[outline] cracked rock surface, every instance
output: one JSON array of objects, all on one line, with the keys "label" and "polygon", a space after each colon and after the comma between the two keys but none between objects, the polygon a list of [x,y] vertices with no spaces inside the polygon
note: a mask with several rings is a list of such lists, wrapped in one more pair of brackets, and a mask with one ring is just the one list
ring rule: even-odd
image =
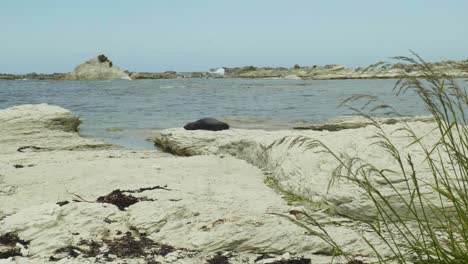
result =
[{"label": "cracked rock surface", "polygon": [[[234,130],[219,134],[185,133],[177,129],[165,131],[164,138],[170,142],[179,142],[180,149],[193,149],[199,156],[179,157],[156,151],[136,151],[120,149],[100,141],[81,137],[78,133],[78,118],[65,109],[47,105],[26,105],[0,110],[0,235],[11,233],[28,242],[27,248],[17,244],[21,255],[0,259],[0,263],[159,263],[205,263],[219,254],[226,256],[230,263],[254,263],[261,256],[269,254],[273,260],[292,259],[303,256],[315,263],[330,263],[332,248],[319,237],[310,235],[288,218],[300,219],[300,214],[294,213],[305,208],[298,204],[292,205],[276,190],[264,183],[271,176],[244,157],[257,146],[250,132]],[[314,213],[334,239],[348,251],[357,256],[372,256],[372,250],[364,243],[363,235],[385,254],[385,246],[363,226],[347,218],[325,214],[318,211]],[[116,191],[138,198],[120,209],[115,204],[98,202],[98,198]],[[141,247],[113,254],[116,245],[125,248],[128,239],[135,239]],[[23,146],[37,146],[26,151],[16,151]],[[256,263],[271,263],[266,260]],[[272,134],[264,138],[273,138]]]}]

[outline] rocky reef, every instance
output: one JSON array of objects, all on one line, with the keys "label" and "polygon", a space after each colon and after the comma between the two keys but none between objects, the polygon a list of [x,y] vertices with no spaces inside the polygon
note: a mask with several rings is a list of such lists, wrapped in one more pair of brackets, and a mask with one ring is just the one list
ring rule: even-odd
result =
[{"label": "rocky reef", "polygon": [[18,75],[10,74],[0,74],[0,80],[64,80],[66,75],[66,73],[57,73],[47,74],[29,73],[27,74],[22,74]]},{"label": "rocky reef", "polygon": [[[361,68],[351,68],[334,64],[321,66],[317,65],[311,66],[301,66],[297,64],[290,68],[282,67],[257,67],[253,66],[235,67],[223,67],[218,69],[222,69],[224,74],[218,74],[212,71],[202,72],[180,73],[174,71],[156,72],[132,72],[124,71],[116,66],[103,54],[97,57],[77,66],[73,72],[69,73],[40,74],[34,73],[18,75],[10,74],[0,74],[0,80],[18,80],[23,79],[46,80],[101,80],[117,78],[134,79],[163,79],[186,78],[259,78],[282,79],[298,80],[303,79],[323,80],[330,79],[364,79],[397,78],[403,74],[419,77],[423,77],[423,73],[413,66],[408,64],[400,63],[391,65],[383,71],[381,70]],[[462,61],[444,61],[431,63],[429,64],[436,73],[442,76],[447,76],[455,78],[468,78],[468,60]]]},{"label": "rocky reef", "polygon": [[181,77],[175,72],[173,71],[167,71],[165,72],[160,73],[142,72],[134,72],[130,74],[131,79],[173,79]]},{"label": "rocky reef", "polygon": [[302,130],[329,131],[338,131],[348,129],[353,129],[360,128],[372,125],[375,122],[379,124],[394,124],[406,122],[426,122],[428,123],[435,122],[435,118],[432,116],[423,116],[405,117],[385,118],[379,117],[375,117],[371,120],[365,117],[359,116],[342,116],[330,120],[322,124],[312,124],[300,126],[293,127],[293,129]]},{"label": "rocky reef", "polygon": [[[321,66],[317,65],[311,66],[299,66],[297,64],[290,68],[278,67],[280,68],[264,67],[259,67],[249,66],[233,68],[225,68],[225,77],[230,78],[259,78],[314,79],[318,80],[331,79],[365,79],[388,78],[397,78],[403,74],[408,74],[412,76],[422,77],[423,73],[418,70],[415,66],[402,63],[390,65],[385,71],[375,69],[357,68],[350,68],[334,64]],[[462,61],[446,61],[429,63],[433,70],[441,75],[445,75],[456,78],[464,78],[468,77],[468,60]]]}]

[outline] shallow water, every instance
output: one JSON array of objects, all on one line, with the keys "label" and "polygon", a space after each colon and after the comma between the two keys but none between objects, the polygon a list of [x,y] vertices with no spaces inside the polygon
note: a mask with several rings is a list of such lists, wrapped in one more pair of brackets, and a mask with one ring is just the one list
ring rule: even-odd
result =
[{"label": "shallow water", "polygon": [[151,144],[145,141],[151,130],[182,126],[189,122],[205,117],[214,117],[220,119],[225,119],[235,127],[271,129],[287,129],[298,123],[313,123],[322,122],[337,116],[353,114],[351,110],[337,107],[341,101],[354,94],[365,94],[378,96],[383,102],[392,105],[405,115],[418,115],[427,113],[415,94],[409,93],[396,97],[393,91],[395,80],[280,80],[236,79],[175,79],[171,80],[144,80],[128,81],[124,80],[96,81],[0,81],[0,108],[23,104],[46,103],[61,106],[80,116],[82,121],[81,134],[97,137],[113,143],[132,148],[152,148]]}]

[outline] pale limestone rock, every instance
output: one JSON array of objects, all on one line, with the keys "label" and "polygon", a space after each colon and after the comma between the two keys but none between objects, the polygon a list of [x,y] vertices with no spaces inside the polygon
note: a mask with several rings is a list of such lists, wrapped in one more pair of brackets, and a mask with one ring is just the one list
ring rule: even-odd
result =
[{"label": "pale limestone rock", "polygon": [[[109,60],[103,55],[97,57],[89,60],[77,66],[72,72],[65,76],[65,80],[99,80],[122,79],[131,79],[129,75],[123,70],[116,66]],[[102,59],[101,56],[104,56]]]},{"label": "pale limestone rock", "polygon": [[77,132],[80,122],[79,118],[71,113],[67,110],[57,106],[53,106],[45,104],[40,104],[36,105],[26,105],[16,106],[0,110],[0,143],[2,147],[1,154],[15,152],[22,147],[33,146],[35,147],[25,149],[22,151],[45,151],[53,149],[84,149],[109,148],[110,145],[94,139],[80,137]]},{"label": "pale limestone rock", "polygon": [[[327,193],[328,187],[334,170],[338,167],[339,163],[334,156],[320,149],[307,150],[299,146],[289,147],[289,142],[277,145],[265,151],[265,147],[285,137],[305,137],[322,142],[341,157],[359,157],[380,168],[399,170],[398,164],[391,155],[376,144],[371,144],[377,140],[373,137],[377,131],[375,127],[369,126],[333,132],[305,131],[282,131],[244,130],[236,129],[215,132],[207,131],[186,131],[182,129],[172,129],[164,130],[154,140],[162,149],[178,155],[186,156],[215,154],[220,155],[228,154],[247,161],[271,173],[271,177],[278,181],[280,187],[296,195],[312,201],[321,201],[322,206],[345,216],[369,220],[375,219],[376,213],[374,206],[366,195],[356,185],[344,180],[337,181]],[[392,125],[381,124],[404,158],[407,153],[411,153],[419,179],[430,182],[432,178],[430,170],[423,161],[426,157],[417,144],[411,145],[412,140],[407,133],[400,129],[404,127],[404,123],[397,123]],[[426,135],[421,142],[429,146],[434,145],[440,138],[435,123],[419,122],[407,122],[415,131],[418,136]],[[382,179],[373,179],[379,187],[381,192],[392,201],[395,194],[387,183]],[[391,176],[394,185],[401,190],[405,190],[406,186],[400,175],[396,174]],[[430,193],[431,187],[421,186],[422,192],[430,199],[437,199],[436,193]],[[403,210],[406,206],[396,203],[396,208]]]},{"label": "pale limestone rock", "polygon": [[[294,217],[289,212],[291,208],[273,189],[264,184],[265,176],[261,170],[241,159],[228,156],[222,157],[211,155],[183,158],[175,157],[153,151],[136,151],[105,148],[91,151],[89,146],[102,146],[101,142],[82,138],[76,133],[78,118],[62,108],[45,105],[27,105],[0,110],[1,125],[0,132],[2,148],[0,154],[0,233],[17,232],[20,238],[31,242],[23,256],[14,259],[0,260],[0,263],[47,263],[56,249],[69,245],[77,245],[81,239],[101,241],[118,237],[119,231],[124,233],[128,231],[145,233],[155,241],[186,249],[174,261],[174,255],[157,258],[162,263],[205,263],[208,257],[218,251],[235,254],[230,263],[253,263],[256,254],[268,253],[278,255],[288,252],[293,256],[306,255],[316,263],[329,263],[331,247],[318,237],[305,234],[303,229],[285,218],[271,213]],[[358,224],[341,225],[322,216],[325,228],[345,249],[357,254],[368,256],[373,253],[361,237],[365,230]],[[132,195],[149,198],[120,211],[114,205],[95,203],[96,198],[117,189],[135,189],[157,185],[166,186],[171,190],[152,190]],[[79,257],[75,258],[64,258],[55,263],[101,263],[103,259]],[[15,147],[24,142],[48,148],[38,152],[17,152]],[[117,259],[108,263],[146,263],[143,258]],[[384,245],[375,236],[367,238],[385,254],[389,254]],[[67,200],[71,203],[61,206],[55,203]],[[242,148],[245,144],[239,143],[231,146]],[[24,168],[14,168],[15,164],[24,164]],[[238,150],[227,147],[226,150],[234,153]]]},{"label": "pale limestone rock", "polygon": [[298,75],[291,74],[293,75],[288,75],[284,77],[284,79],[289,80],[302,80],[302,78],[297,76]]},{"label": "pale limestone rock", "polygon": [[[303,79],[314,79],[318,80],[337,79],[358,79],[393,78],[398,78],[404,75],[419,77],[424,77],[424,72],[413,65],[399,63],[390,65],[384,70],[371,68],[367,69],[361,68],[353,68],[336,65],[314,66],[294,68],[249,67],[231,68],[226,68],[227,72],[227,77],[248,78],[284,78],[287,76],[295,75]],[[468,60],[463,61],[442,61],[429,64],[437,75],[443,76],[444,75],[456,78],[468,78]]]},{"label": "pale limestone rock", "polygon": [[297,127],[294,127],[294,129],[306,129],[320,131],[337,131],[347,129],[354,129],[368,126],[374,124],[375,121],[379,124],[393,124],[407,122],[435,122],[435,118],[432,116],[425,116],[405,117],[385,118],[381,118],[377,117],[372,120],[368,118],[361,116],[342,116],[330,120],[325,123],[321,124],[314,124]]}]

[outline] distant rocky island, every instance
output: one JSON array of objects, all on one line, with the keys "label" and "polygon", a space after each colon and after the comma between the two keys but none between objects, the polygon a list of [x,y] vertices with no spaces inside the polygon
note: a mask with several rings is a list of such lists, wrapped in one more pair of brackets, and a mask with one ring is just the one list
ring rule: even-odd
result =
[{"label": "distant rocky island", "polygon": [[111,79],[122,78],[126,79],[129,78],[128,73],[113,64],[113,62],[105,55],[102,54],[97,57],[87,61],[79,65],[70,73],[64,75],[63,80],[106,80]]},{"label": "distant rocky island", "polygon": [[[403,74],[407,74],[418,77],[423,77],[423,73],[418,71],[414,66],[402,63],[392,64],[383,71],[375,69],[357,68],[352,68],[334,64],[321,66],[317,65],[311,66],[301,66],[297,64],[290,68],[282,67],[257,67],[253,66],[235,67],[223,67],[205,72],[201,72],[181,73],[173,71],[157,72],[133,72],[119,68],[106,55],[102,54],[77,66],[72,72],[66,73],[41,74],[33,73],[16,75],[14,74],[0,74],[0,80],[22,80],[26,79],[41,80],[98,80],[121,79],[133,80],[142,79],[164,79],[187,78],[258,78],[281,79],[291,79],[295,80],[304,79],[320,80],[335,79],[362,79],[397,78]],[[462,61],[445,61],[430,63],[433,69],[440,74],[455,78],[468,78],[468,60]]]}]

